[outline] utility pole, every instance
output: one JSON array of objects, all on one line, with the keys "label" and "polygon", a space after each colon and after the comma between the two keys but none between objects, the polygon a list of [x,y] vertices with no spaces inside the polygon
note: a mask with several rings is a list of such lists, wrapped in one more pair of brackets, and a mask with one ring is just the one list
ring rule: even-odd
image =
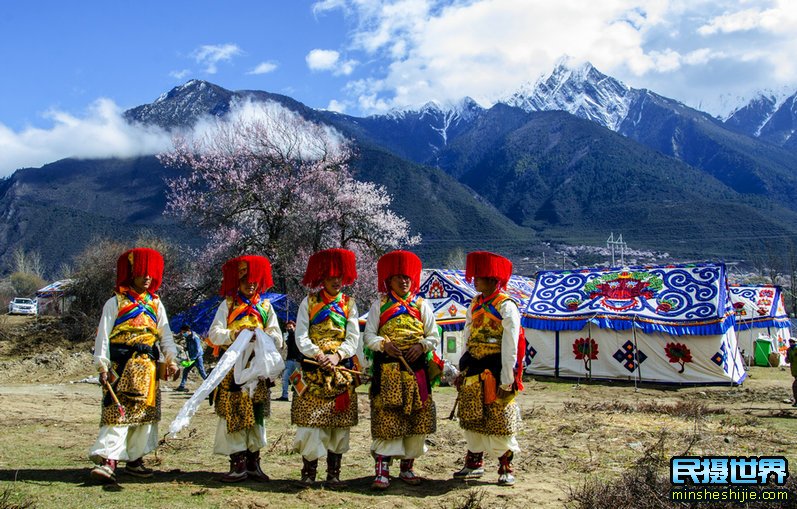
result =
[{"label": "utility pole", "polygon": [[619,248],[620,257],[621,259],[620,263],[624,266],[624,252],[627,247],[627,243],[624,242],[621,234],[615,239],[612,231],[610,236],[607,240],[607,248],[610,249],[611,255],[611,263],[613,268],[616,262],[615,259],[615,248]]}]

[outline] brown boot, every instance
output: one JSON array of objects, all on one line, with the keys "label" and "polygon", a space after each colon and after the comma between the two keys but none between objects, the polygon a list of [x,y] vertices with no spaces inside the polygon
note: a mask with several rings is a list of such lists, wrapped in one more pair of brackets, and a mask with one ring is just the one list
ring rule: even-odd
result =
[{"label": "brown boot", "polygon": [[476,479],[482,477],[484,473],[483,462],[483,452],[475,453],[468,451],[466,455],[464,467],[452,475],[456,479]]},{"label": "brown boot", "polygon": [[342,458],[342,454],[339,454],[328,452],[327,459],[327,476],[325,486],[330,489],[341,489],[347,487],[346,483],[340,480],[340,474]]},{"label": "brown boot", "polygon": [[499,458],[499,467],[498,472],[499,476],[498,483],[499,486],[511,486],[515,484],[515,478],[512,474],[513,470],[512,467],[513,451],[508,451]]},{"label": "brown boot", "polygon": [[302,459],[303,463],[303,467],[301,471],[301,478],[299,484],[303,487],[309,487],[313,485],[316,479],[318,460],[309,461],[303,457]]},{"label": "brown boot", "polygon": [[384,490],[388,488],[390,484],[389,469],[390,457],[388,456],[377,455],[375,459],[375,478],[371,486],[372,489],[380,490]]},{"label": "brown boot", "polygon": [[253,452],[246,450],[246,471],[248,478],[263,482],[269,481],[271,479],[262,470],[260,464],[260,451]]},{"label": "brown boot", "polygon": [[414,459],[402,459],[400,463],[400,470],[399,479],[406,483],[410,485],[418,485],[422,483],[422,478],[416,475],[413,469]]},{"label": "brown boot", "polygon": [[248,478],[246,460],[246,452],[239,452],[230,455],[230,471],[219,479],[221,482],[230,483],[238,482],[246,480]]}]

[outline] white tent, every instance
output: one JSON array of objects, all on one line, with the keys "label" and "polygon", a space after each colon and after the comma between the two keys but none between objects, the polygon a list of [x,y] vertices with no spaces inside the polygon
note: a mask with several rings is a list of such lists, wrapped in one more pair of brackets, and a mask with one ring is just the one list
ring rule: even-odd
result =
[{"label": "white tent", "polygon": [[[467,309],[470,305],[472,298],[478,294],[472,284],[466,281],[464,271],[459,270],[431,269],[423,272],[419,295],[426,299],[433,308],[437,324],[442,330],[441,344],[438,354],[441,358],[457,365],[464,349],[462,333],[464,327]],[[506,291],[518,305],[521,312],[526,306],[530,298],[534,283],[531,279],[516,275],[513,275],[507,285]]]},{"label": "white tent", "polygon": [[707,264],[605,269],[586,269],[578,271],[548,271],[538,273],[531,299],[523,314],[530,360],[527,373],[560,377],[605,379],[680,384],[741,383],[746,376],[736,341],[733,311],[726,291],[725,265]]},{"label": "white tent", "polygon": [[769,342],[772,352],[778,352],[780,356],[780,364],[785,364],[785,353],[788,347],[788,340],[790,336],[790,320],[786,312],[781,287],[772,285],[749,286],[741,285],[730,285],[729,290],[730,299],[736,315],[735,328],[740,349],[744,357],[749,359],[750,364],[754,359],[755,342],[760,339]]}]

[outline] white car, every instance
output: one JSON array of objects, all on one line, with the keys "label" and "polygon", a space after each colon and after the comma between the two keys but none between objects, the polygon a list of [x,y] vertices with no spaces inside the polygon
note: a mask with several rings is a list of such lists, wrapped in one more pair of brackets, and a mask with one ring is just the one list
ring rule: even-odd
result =
[{"label": "white car", "polygon": [[26,298],[14,298],[9,302],[8,311],[9,314],[37,315],[37,304],[34,300]]}]

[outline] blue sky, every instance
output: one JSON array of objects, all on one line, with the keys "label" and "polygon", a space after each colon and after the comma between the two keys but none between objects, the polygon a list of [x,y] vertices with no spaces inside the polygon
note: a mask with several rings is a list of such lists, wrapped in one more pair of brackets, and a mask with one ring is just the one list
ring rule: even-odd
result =
[{"label": "blue sky", "polygon": [[[315,108],[332,109],[355,115],[378,113],[397,107],[416,106],[429,100],[452,101],[467,95],[486,106],[549,71],[562,55],[593,63],[598,69],[635,87],[648,89],[718,114],[759,88],[797,91],[797,3],[792,0],[422,0],[185,0],[118,2],[83,0],[75,2],[28,0],[24,2],[4,2],[0,8],[0,61],[4,68],[0,92],[0,177],[22,166],[37,166],[62,157],[146,153],[159,148],[150,133],[131,133],[117,118],[124,109],[150,102],[173,87],[195,78],[207,80],[229,89],[256,89],[285,94]],[[100,147],[94,146],[98,131],[107,135]]]}]

